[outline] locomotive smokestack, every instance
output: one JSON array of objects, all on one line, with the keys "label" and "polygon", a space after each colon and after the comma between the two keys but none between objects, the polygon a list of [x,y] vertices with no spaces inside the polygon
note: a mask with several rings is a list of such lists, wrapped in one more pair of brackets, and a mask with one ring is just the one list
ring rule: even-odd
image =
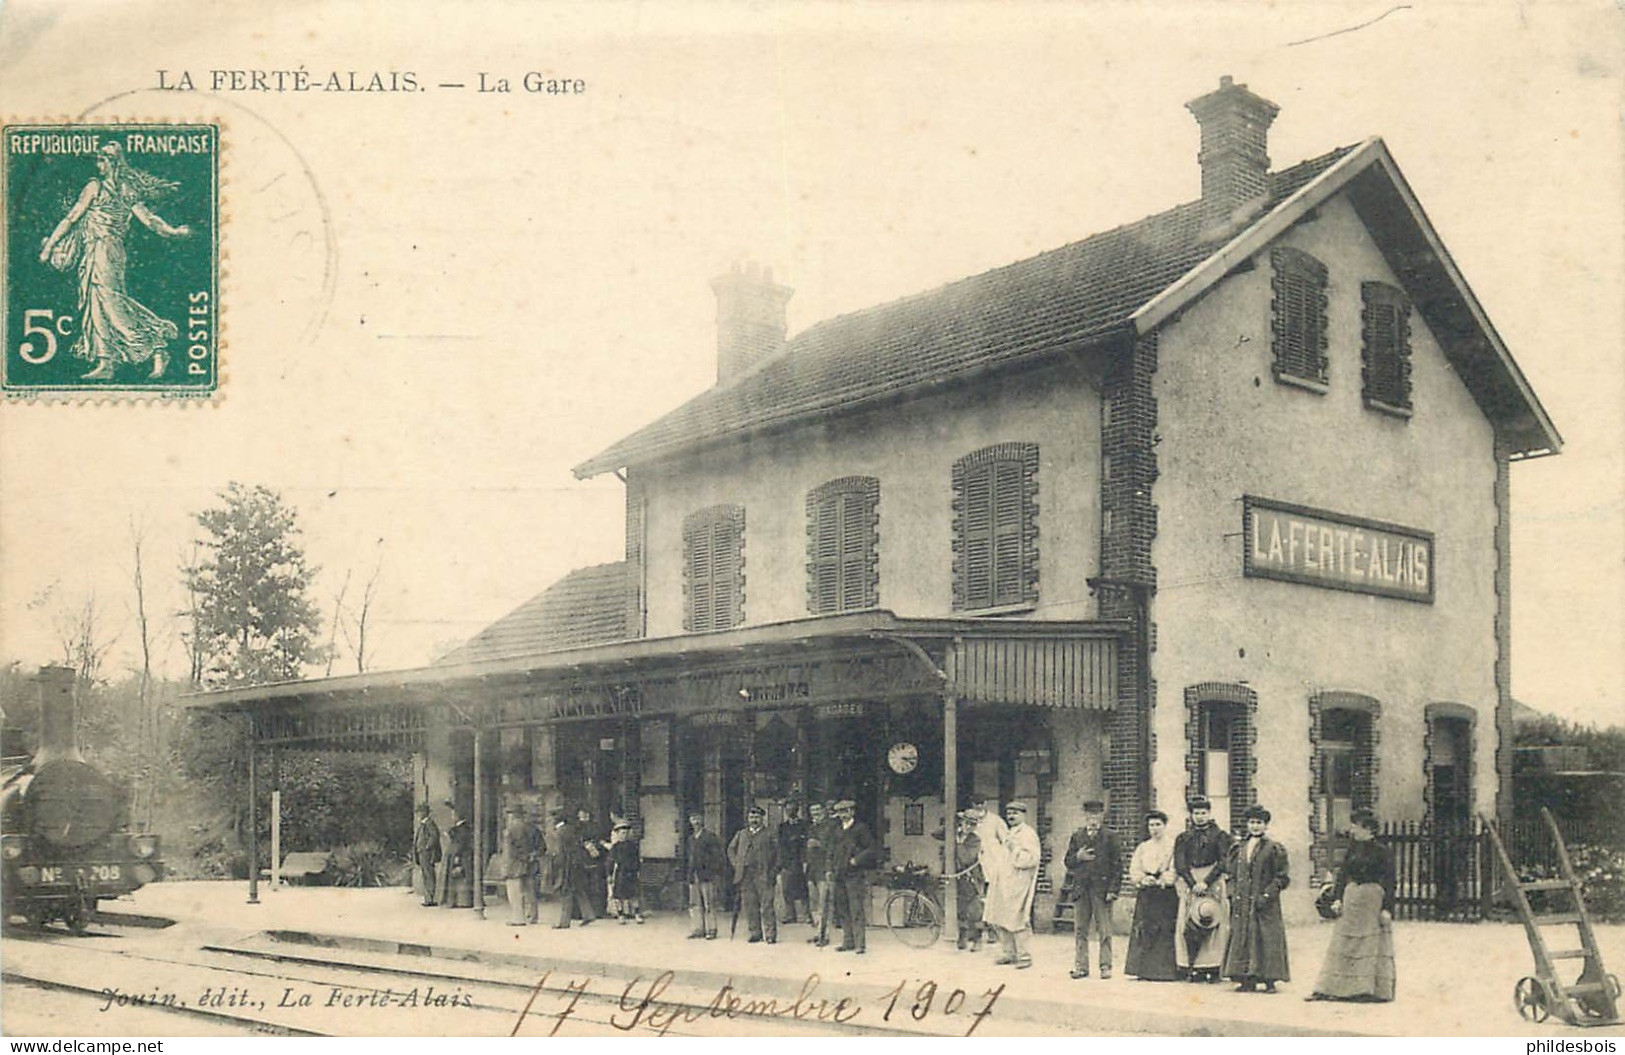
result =
[{"label": "locomotive smokestack", "polygon": [[76,734],[77,718],[74,692],[76,672],[70,668],[47,666],[41,668],[36,678],[39,688],[40,704],[39,746],[34,759],[34,767],[36,771],[47,762],[62,759],[83,761],[78,747]]}]

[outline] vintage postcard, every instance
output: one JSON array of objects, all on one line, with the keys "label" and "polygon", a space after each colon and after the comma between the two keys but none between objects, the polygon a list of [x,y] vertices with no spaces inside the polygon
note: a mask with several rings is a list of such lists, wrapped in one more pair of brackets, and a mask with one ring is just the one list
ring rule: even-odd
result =
[{"label": "vintage postcard", "polygon": [[1625,259],[1622,13],[1604,0],[1552,4],[992,3],[231,3],[13,1],[0,8],[0,747],[1,1030],[10,1037],[1014,1037],[1497,1036],[1551,1044],[1618,1036],[1625,943]]}]

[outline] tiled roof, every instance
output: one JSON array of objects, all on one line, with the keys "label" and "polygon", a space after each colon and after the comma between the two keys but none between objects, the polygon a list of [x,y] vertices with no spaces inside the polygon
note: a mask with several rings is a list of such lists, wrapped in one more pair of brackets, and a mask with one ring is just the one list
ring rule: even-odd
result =
[{"label": "tiled roof", "polygon": [[[714,387],[578,466],[575,474],[584,477],[642,462],[736,432],[756,429],[934,384],[1101,335],[1123,326],[1136,310],[1208,256],[1236,231],[1216,232],[1201,202],[1191,202],[1087,239],[917,295],[821,322],[792,338],[783,352],[729,383]],[[1347,146],[1271,175],[1268,208],[1273,209],[1353,149]]]},{"label": "tiled roof", "polygon": [[627,585],[628,567],[625,561],[575,569],[435,662],[436,666],[505,659],[632,638],[627,626]]}]

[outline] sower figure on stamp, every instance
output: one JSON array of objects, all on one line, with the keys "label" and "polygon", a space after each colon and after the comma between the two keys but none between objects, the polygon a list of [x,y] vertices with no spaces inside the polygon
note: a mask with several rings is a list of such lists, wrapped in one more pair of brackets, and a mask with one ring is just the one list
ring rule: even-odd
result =
[{"label": "sower figure on stamp", "polygon": [[690,939],[716,939],[718,932],[718,913],[720,909],[720,884],[727,869],[727,859],[719,836],[705,827],[705,818],[701,812],[693,812],[688,817],[691,832],[686,848],[685,869],[689,890],[689,908],[691,923]]},{"label": "sower figure on stamp", "polygon": [[74,357],[97,362],[84,379],[94,380],[112,378],[115,362],[152,363],[150,377],[161,377],[168,363],[167,345],[179,337],[179,327],[130,297],[126,291],[126,236],[132,217],[163,238],[185,238],[191,231],[186,225],[172,226],[154,213],[148,203],[175,190],[178,185],[130,166],[117,143],[104,145],[96,156],[97,176],[88,181],[68,213],[43,241],[39,260],[62,272],[76,266],[79,274],[79,331],[71,350]]},{"label": "sower figure on stamp", "polygon": [[437,866],[442,857],[441,836],[439,829],[432,817],[429,803],[418,803],[416,810],[418,817],[413,840],[413,853],[417,886],[423,906],[436,905],[436,886]]},{"label": "sower figure on stamp", "polygon": [[843,940],[836,951],[854,951],[859,954],[865,954],[870,894],[870,873],[879,861],[879,847],[869,827],[855,817],[855,801],[842,799],[834,805],[839,824],[835,838],[832,867],[837,899],[842,908],[844,923]]},{"label": "sower figure on stamp", "polygon": [[1005,825],[995,827],[984,822],[984,831],[994,835],[992,846],[985,836],[982,845],[982,858],[989,883],[984,912],[986,921],[994,927],[1000,938],[1003,954],[995,963],[1024,969],[1032,967],[1032,958],[1028,947],[1033,903],[1042,850],[1037,832],[1027,823],[1028,805],[1016,800],[1005,807]]},{"label": "sower figure on stamp", "polygon": [[1210,800],[1199,795],[1189,803],[1191,827],[1176,837],[1174,847],[1174,864],[1180,895],[1178,940],[1176,944],[1176,966],[1193,982],[1217,982],[1229,933],[1228,893],[1224,871],[1232,841],[1230,835],[1213,823]]},{"label": "sower figure on stamp", "polygon": [[1103,827],[1104,804],[1097,800],[1083,802],[1083,825],[1072,834],[1063,860],[1071,880],[1074,906],[1075,961],[1069,976],[1075,980],[1089,976],[1088,942],[1091,931],[1098,933],[1100,978],[1110,978],[1112,973],[1112,932],[1111,905],[1117,896],[1122,864],[1119,845],[1114,835]]},{"label": "sower figure on stamp", "polygon": [[1234,881],[1231,891],[1231,928],[1225,956],[1224,973],[1239,983],[1237,991],[1252,992],[1262,983],[1265,992],[1276,993],[1276,982],[1290,980],[1286,937],[1279,894],[1290,885],[1286,848],[1266,835],[1271,815],[1264,807],[1255,804],[1245,812],[1248,836],[1232,849],[1227,871]]},{"label": "sower figure on stamp", "polygon": [[833,883],[829,877],[831,865],[831,849],[833,845],[833,823],[822,802],[814,802],[809,805],[810,820],[804,860],[812,910],[815,914],[816,933],[807,942],[820,946],[827,946]]},{"label": "sower figure on stamp", "polygon": [[762,942],[776,943],[778,923],[774,902],[775,879],[778,872],[778,843],[774,834],[765,827],[765,811],[759,806],[752,805],[747,812],[747,827],[736,833],[729,847],[728,856],[733,868],[733,879],[741,901],[741,910],[746,919],[750,934],[749,943]]}]

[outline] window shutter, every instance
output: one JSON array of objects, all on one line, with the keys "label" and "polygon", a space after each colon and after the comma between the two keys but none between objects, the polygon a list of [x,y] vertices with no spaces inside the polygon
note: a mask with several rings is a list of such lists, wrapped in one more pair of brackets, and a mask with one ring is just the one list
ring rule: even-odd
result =
[{"label": "window shutter", "polygon": [[1007,443],[983,449],[961,459],[954,466],[955,507],[954,578],[956,608],[967,610],[1037,602],[1038,595],[1037,560],[1037,488],[1038,448],[1036,444]]},{"label": "window shutter", "polygon": [[1391,408],[1409,409],[1411,405],[1410,377],[1411,357],[1409,342],[1409,302],[1403,291],[1383,283],[1362,282],[1362,360],[1363,396],[1368,403],[1375,402]]},{"label": "window shutter", "polygon": [[990,607],[995,603],[993,586],[994,566],[994,465],[984,464],[967,470],[965,482],[963,534],[964,538],[964,608]]},{"label": "window shutter", "polygon": [[686,629],[697,631],[725,629],[743,621],[743,541],[744,509],[738,506],[717,506],[692,514],[685,523],[684,532],[688,557],[685,568],[688,594]]},{"label": "window shutter", "polygon": [[839,609],[854,610],[867,606],[869,531],[869,511],[861,493],[847,493],[839,496],[839,564],[840,592]]},{"label": "window shutter", "polygon": [[816,615],[871,607],[878,602],[876,569],[878,480],[871,477],[848,477],[830,481],[807,494],[808,535],[808,610]]},{"label": "window shutter", "polygon": [[1327,383],[1327,269],[1315,257],[1284,245],[1271,251],[1273,297],[1271,327],[1275,377],[1288,376],[1321,384]]}]

